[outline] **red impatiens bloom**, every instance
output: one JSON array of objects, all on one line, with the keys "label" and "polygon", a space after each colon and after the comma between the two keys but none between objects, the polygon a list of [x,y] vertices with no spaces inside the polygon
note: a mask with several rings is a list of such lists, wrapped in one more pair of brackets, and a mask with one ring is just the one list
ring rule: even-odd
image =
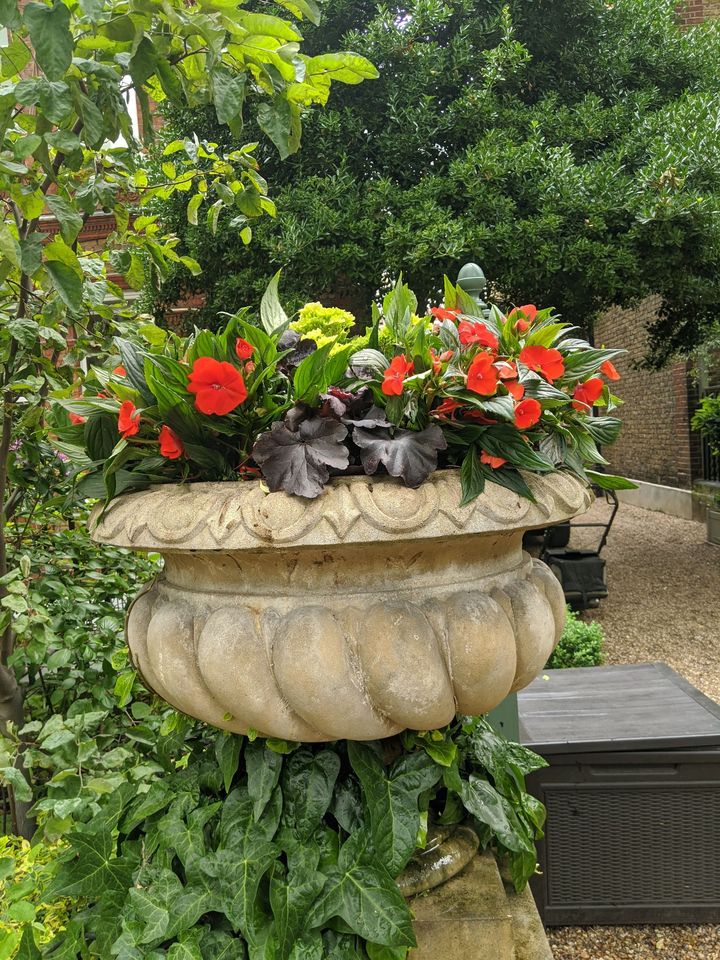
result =
[{"label": "red impatiens bloom", "polygon": [[538,311],[537,307],[533,304],[527,304],[513,309],[507,318],[515,321],[514,329],[518,332],[522,333],[526,332],[534,321]]},{"label": "red impatiens bloom", "polygon": [[195,406],[201,413],[221,416],[229,413],[245,401],[248,394],[242,375],[232,364],[209,357],[200,357],[195,362],[189,377],[188,391],[195,394]]},{"label": "red impatiens bloom", "polygon": [[498,360],[495,364],[498,371],[498,374],[501,380],[510,380],[517,379],[518,375],[517,366],[513,361],[507,360]]},{"label": "red impatiens bloom", "polygon": [[432,415],[443,417],[451,417],[453,413],[463,406],[461,402],[446,397],[439,405],[439,406],[432,411]]},{"label": "red impatiens bloom", "polygon": [[523,397],[525,392],[525,388],[522,384],[515,380],[516,381],[503,381],[503,385],[507,389],[509,394],[517,401],[520,401]]},{"label": "red impatiens bloom", "polygon": [[592,407],[599,398],[603,391],[604,387],[603,381],[598,377],[594,377],[585,382],[576,386],[573,393],[573,407],[578,410],[582,411]]},{"label": "red impatiens bloom", "polygon": [[518,403],[515,407],[514,416],[516,426],[520,429],[529,429],[539,421],[542,411],[540,403],[535,398],[527,398]]},{"label": "red impatiens bloom", "polygon": [[140,429],[140,414],[131,400],[126,400],[120,407],[118,419],[118,430],[122,436],[126,439],[137,434]]},{"label": "red impatiens bloom", "polygon": [[384,378],[381,388],[382,392],[388,396],[400,396],[403,391],[405,377],[414,372],[414,365],[412,361],[409,361],[402,355],[394,357],[389,366],[384,372]]},{"label": "red impatiens bloom", "polygon": [[86,422],[86,418],[80,415],[70,412],[69,417],[71,424],[78,425],[82,424]]},{"label": "red impatiens bloom", "polygon": [[483,450],[480,455],[480,462],[487,465],[494,469],[498,469],[507,463],[507,460],[503,458],[494,456]]},{"label": "red impatiens bloom", "polygon": [[439,355],[431,348],[430,351],[433,374],[437,375],[441,372],[443,363],[451,359],[454,355],[452,350],[447,350]]},{"label": "red impatiens bloom", "polygon": [[600,372],[607,376],[609,380],[616,381],[621,378],[619,373],[611,361],[607,359],[600,367]]},{"label": "red impatiens bloom", "polygon": [[235,343],[235,352],[238,358],[242,361],[248,360],[252,355],[254,351],[254,347],[245,339],[238,337]]},{"label": "red impatiens bloom", "polygon": [[498,373],[493,364],[493,357],[487,353],[479,353],[473,360],[468,370],[467,379],[467,388],[473,392],[486,396],[491,396],[496,393],[498,380]]},{"label": "red impatiens bloom", "polygon": [[520,353],[519,360],[529,368],[539,373],[551,382],[561,377],[565,370],[563,357],[559,350],[540,346],[525,346]]},{"label": "red impatiens bloom", "polygon": [[481,346],[488,347],[494,350],[498,348],[498,340],[494,333],[490,330],[482,323],[463,320],[458,327],[459,338],[461,343],[466,346],[476,344]]},{"label": "red impatiens bloom", "polygon": [[436,319],[441,321],[445,320],[456,321],[459,313],[459,311],[455,309],[451,309],[440,307],[434,307],[430,309],[431,315]]},{"label": "red impatiens bloom", "polygon": [[126,377],[126,368],[122,365],[118,365],[112,370],[113,375],[120,377]]},{"label": "red impatiens bloom", "polygon": [[160,452],[162,456],[172,460],[180,458],[184,452],[184,447],[180,438],[169,426],[163,425],[160,430],[159,435],[159,440]]}]

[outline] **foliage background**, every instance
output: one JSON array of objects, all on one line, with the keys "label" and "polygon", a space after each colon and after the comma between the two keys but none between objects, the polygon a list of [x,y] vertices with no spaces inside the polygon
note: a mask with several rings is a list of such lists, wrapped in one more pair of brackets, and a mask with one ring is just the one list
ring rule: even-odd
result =
[{"label": "foliage background", "polygon": [[[330,0],[321,26],[305,31],[307,49],[329,44],[357,46],[380,68],[379,81],[339,91],[328,108],[306,120],[303,151],[281,164],[268,151],[261,160],[281,216],[258,224],[247,249],[233,228],[221,225],[215,237],[203,225],[187,227],[181,200],[162,215],[204,269],[196,279],[177,275],[154,302],[160,312],[188,292],[203,292],[208,300],[198,316],[202,325],[215,324],[218,312],[254,302],[278,267],[284,268],[284,289],[295,306],[310,299],[347,307],[365,319],[378,284],[401,271],[423,301],[437,294],[435,280],[469,260],[479,260],[500,295],[510,302],[553,305],[570,321],[588,328],[599,311],[614,303],[628,307],[651,292],[662,295],[661,315],[653,330],[651,357],[657,363],[702,341],[718,318],[720,234],[719,32],[715,23],[682,31],[674,0],[515,0],[503,6],[493,0],[412,0],[399,11],[372,0]],[[172,135],[195,130],[229,143],[211,115],[168,111]]]}]

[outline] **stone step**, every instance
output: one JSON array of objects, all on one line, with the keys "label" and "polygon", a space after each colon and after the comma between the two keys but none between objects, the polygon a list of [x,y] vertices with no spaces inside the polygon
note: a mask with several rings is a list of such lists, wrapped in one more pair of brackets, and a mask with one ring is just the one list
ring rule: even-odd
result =
[{"label": "stone step", "polygon": [[464,871],[435,889],[413,899],[410,904],[414,914],[414,926],[418,947],[410,951],[408,960],[552,960],[552,955],[529,888],[520,895],[504,884],[493,856],[489,851],[476,856]]}]

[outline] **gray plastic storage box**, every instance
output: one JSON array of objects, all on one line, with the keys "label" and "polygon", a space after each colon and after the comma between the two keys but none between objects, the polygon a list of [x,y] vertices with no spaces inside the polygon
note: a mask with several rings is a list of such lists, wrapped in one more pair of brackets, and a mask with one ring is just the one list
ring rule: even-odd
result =
[{"label": "gray plastic storage box", "polygon": [[518,695],[521,741],[551,763],[528,778],[528,789],[548,807],[545,839],[539,843],[538,857],[542,874],[532,881],[533,893],[545,925],[720,922],[720,708],[663,663],[547,671]]}]

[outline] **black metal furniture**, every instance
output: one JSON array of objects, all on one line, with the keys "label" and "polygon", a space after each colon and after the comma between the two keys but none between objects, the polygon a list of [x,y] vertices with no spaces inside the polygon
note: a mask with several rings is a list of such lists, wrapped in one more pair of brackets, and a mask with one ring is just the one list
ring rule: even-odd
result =
[{"label": "black metal furniture", "polygon": [[521,741],[551,763],[528,778],[528,788],[547,805],[548,815],[545,838],[538,847],[541,872],[531,886],[545,925],[720,922],[720,708],[663,663],[547,671],[518,695]]}]

